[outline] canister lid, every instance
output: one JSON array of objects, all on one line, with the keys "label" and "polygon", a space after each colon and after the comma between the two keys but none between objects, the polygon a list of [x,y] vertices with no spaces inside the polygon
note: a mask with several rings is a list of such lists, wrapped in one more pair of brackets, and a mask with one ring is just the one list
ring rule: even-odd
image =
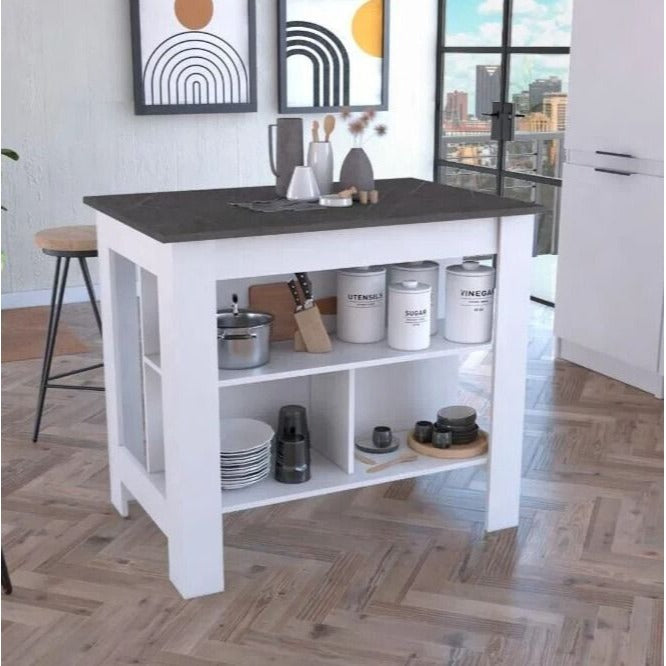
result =
[{"label": "canister lid", "polygon": [[427,284],[413,280],[403,280],[405,281],[390,283],[389,288],[392,292],[408,293],[429,293],[431,290],[431,286]]},{"label": "canister lid", "polygon": [[390,269],[397,270],[403,270],[407,271],[420,270],[436,270],[439,268],[439,264],[436,262],[428,260],[421,261],[417,261],[401,263],[392,265]]},{"label": "canister lid", "polygon": [[356,267],[341,269],[337,272],[342,275],[362,276],[381,275],[386,273],[386,268],[383,266],[362,266],[360,267]]},{"label": "canister lid", "polygon": [[456,274],[470,276],[486,276],[494,273],[495,269],[492,267],[483,265],[476,261],[463,261],[462,264],[448,266],[446,269],[447,272]]}]

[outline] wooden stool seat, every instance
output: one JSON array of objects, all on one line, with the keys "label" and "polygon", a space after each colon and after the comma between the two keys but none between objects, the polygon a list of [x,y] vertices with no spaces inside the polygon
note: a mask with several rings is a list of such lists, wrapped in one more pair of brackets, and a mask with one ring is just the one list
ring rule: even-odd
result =
[{"label": "wooden stool seat", "polygon": [[92,225],[84,225],[82,226],[71,226],[55,227],[42,230],[35,234],[35,242],[38,247],[46,253],[56,255],[60,253],[74,254],[79,253],[86,254],[97,253],[96,227]]}]

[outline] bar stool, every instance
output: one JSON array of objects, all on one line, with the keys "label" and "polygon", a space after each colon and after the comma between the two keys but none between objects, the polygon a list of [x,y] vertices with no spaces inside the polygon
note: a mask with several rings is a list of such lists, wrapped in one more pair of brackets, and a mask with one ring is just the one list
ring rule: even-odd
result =
[{"label": "bar stool", "polygon": [[87,386],[52,383],[53,381],[102,367],[101,363],[54,375],[50,375],[52,361],[70,262],[71,259],[78,259],[99,331],[101,336],[102,331],[100,314],[98,309],[86,259],[98,256],[96,237],[96,230],[94,226],[65,226],[42,230],[35,235],[35,242],[45,255],[56,257],[56,263],[44,357],[38,397],[36,418],[33,436],[33,443],[38,439],[47,388],[103,391],[105,387],[95,386]]}]

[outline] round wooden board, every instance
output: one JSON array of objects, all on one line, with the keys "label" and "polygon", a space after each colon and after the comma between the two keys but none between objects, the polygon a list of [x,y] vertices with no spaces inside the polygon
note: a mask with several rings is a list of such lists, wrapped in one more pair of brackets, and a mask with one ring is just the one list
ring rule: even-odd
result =
[{"label": "round wooden board", "polygon": [[479,429],[479,435],[475,441],[464,445],[453,445],[447,449],[440,449],[436,448],[431,445],[418,442],[413,438],[413,433],[409,433],[407,439],[408,446],[420,454],[427,456],[443,459],[462,459],[469,458],[481,455],[487,452],[488,446],[488,437],[485,431]]}]

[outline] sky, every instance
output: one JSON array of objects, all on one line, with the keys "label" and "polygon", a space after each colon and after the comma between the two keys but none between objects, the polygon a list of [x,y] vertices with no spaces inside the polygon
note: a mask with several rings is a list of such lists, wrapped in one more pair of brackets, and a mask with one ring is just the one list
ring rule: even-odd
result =
[{"label": "sky", "polygon": [[[570,36],[572,0],[513,0],[512,46],[570,46]],[[445,46],[501,46],[503,0],[446,0]],[[562,90],[567,91],[569,55],[534,55],[522,54],[512,56],[510,71],[510,95],[528,88],[529,83],[535,79],[556,76],[562,79]],[[469,93],[469,112],[474,113],[475,83],[476,65],[499,65],[499,54],[446,54],[444,64],[444,92],[463,90]]]}]

